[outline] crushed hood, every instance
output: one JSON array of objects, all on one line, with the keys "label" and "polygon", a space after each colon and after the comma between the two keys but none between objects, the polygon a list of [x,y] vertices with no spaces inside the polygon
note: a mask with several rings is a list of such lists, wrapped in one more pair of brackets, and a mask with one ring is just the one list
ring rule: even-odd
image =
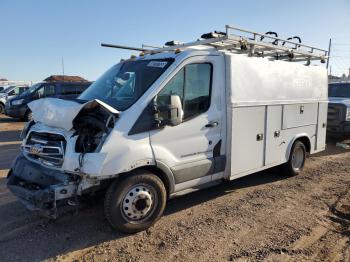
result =
[{"label": "crushed hood", "polygon": [[344,104],[345,106],[350,107],[350,98],[333,97],[329,97],[329,102],[334,103]]},{"label": "crushed hood", "polygon": [[54,98],[44,98],[42,99],[34,100],[28,104],[28,106],[32,112],[32,116],[35,122],[39,122],[52,127],[60,128],[64,129],[68,131],[72,129],[73,125],[73,121],[80,111],[85,108],[89,109],[101,106],[102,107],[111,113],[118,116],[120,112],[107,104],[97,99],[89,101],[83,104],[73,101],[65,100]]}]

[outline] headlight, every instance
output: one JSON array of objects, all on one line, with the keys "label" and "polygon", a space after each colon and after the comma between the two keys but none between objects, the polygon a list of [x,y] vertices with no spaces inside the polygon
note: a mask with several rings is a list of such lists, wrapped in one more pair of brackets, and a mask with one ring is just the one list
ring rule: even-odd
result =
[{"label": "headlight", "polygon": [[346,121],[350,121],[350,107],[348,107],[346,111]]},{"label": "headlight", "polygon": [[15,105],[21,105],[23,101],[23,99],[21,99],[17,100],[12,101],[12,103],[10,104]]}]

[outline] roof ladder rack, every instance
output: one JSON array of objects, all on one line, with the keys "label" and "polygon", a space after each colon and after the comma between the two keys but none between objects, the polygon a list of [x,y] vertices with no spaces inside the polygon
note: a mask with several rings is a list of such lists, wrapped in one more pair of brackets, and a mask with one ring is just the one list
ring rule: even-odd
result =
[{"label": "roof ladder rack", "polygon": [[[267,57],[272,60],[282,60],[299,62],[304,60],[308,66],[311,60],[318,60],[324,63],[328,58],[328,54],[327,50],[322,49],[302,44],[300,38],[296,36],[286,39],[288,40],[278,38],[276,33],[272,32],[268,32],[265,34],[251,31],[228,25],[227,24],[225,32],[216,32],[202,35],[202,38],[196,41],[185,43],[177,44],[160,48],[151,49],[128,47],[118,45],[100,44],[103,46],[130,49],[152,54],[170,51],[179,50],[190,47],[204,45],[213,47],[219,50],[227,50],[236,53],[245,53],[251,56]],[[298,42],[290,41],[297,38]]]}]

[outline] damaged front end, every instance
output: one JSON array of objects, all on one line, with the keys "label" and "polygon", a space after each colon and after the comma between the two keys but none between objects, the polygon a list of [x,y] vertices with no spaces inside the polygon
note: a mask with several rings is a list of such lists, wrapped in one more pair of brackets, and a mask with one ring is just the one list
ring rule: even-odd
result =
[{"label": "damaged front end", "polygon": [[38,211],[42,211],[44,215],[53,218],[57,218],[57,207],[63,204],[67,204],[70,199],[76,202],[77,191],[80,180],[79,176],[62,172],[44,167],[37,163],[32,162],[25,158],[22,153],[15,161],[8,175],[7,188],[22,201],[29,210]]},{"label": "damaged front end", "polygon": [[82,104],[71,101],[65,101],[58,99],[43,99],[42,101],[38,100],[33,104],[29,105],[33,113],[34,121],[28,124],[22,133],[23,141],[20,154],[15,161],[9,172],[7,185],[11,192],[19,198],[28,209],[42,211],[44,215],[53,218],[57,217],[57,208],[62,205],[78,204],[78,197],[88,192],[93,192],[99,189],[102,182],[96,179],[90,179],[84,170],[98,170],[94,161],[84,161],[86,155],[94,155],[95,161],[102,165],[98,156],[105,156],[100,151],[106,138],[112,130],[117,120],[119,112],[100,101],[95,100]]}]

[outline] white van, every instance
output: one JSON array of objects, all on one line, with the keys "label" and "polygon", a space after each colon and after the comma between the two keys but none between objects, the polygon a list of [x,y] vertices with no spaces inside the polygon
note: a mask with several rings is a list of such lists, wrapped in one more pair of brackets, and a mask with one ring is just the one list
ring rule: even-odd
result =
[{"label": "white van", "polygon": [[[310,60],[324,60],[328,56],[326,51],[266,35],[226,26],[226,33],[205,34],[199,41],[150,50],[126,47],[142,51],[141,55],[119,63],[107,71],[80,96],[78,101],[67,101],[51,98],[37,100],[29,104],[35,119],[24,128],[21,150],[8,175],[8,188],[31,209],[40,210],[52,217],[56,217],[59,204],[77,204],[78,197],[106,188],[105,213],[108,220],[115,229],[125,232],[135,232],[148,228],[162,215],[167,199],[227,180],[231,180],[282,164],[286,175],[298,175],[303,168],[306,155],[324,150],[327,118],[327,74],[325,68],[310,65]],[[239,32],[251,33],[251,37],[242,37]]]}]

